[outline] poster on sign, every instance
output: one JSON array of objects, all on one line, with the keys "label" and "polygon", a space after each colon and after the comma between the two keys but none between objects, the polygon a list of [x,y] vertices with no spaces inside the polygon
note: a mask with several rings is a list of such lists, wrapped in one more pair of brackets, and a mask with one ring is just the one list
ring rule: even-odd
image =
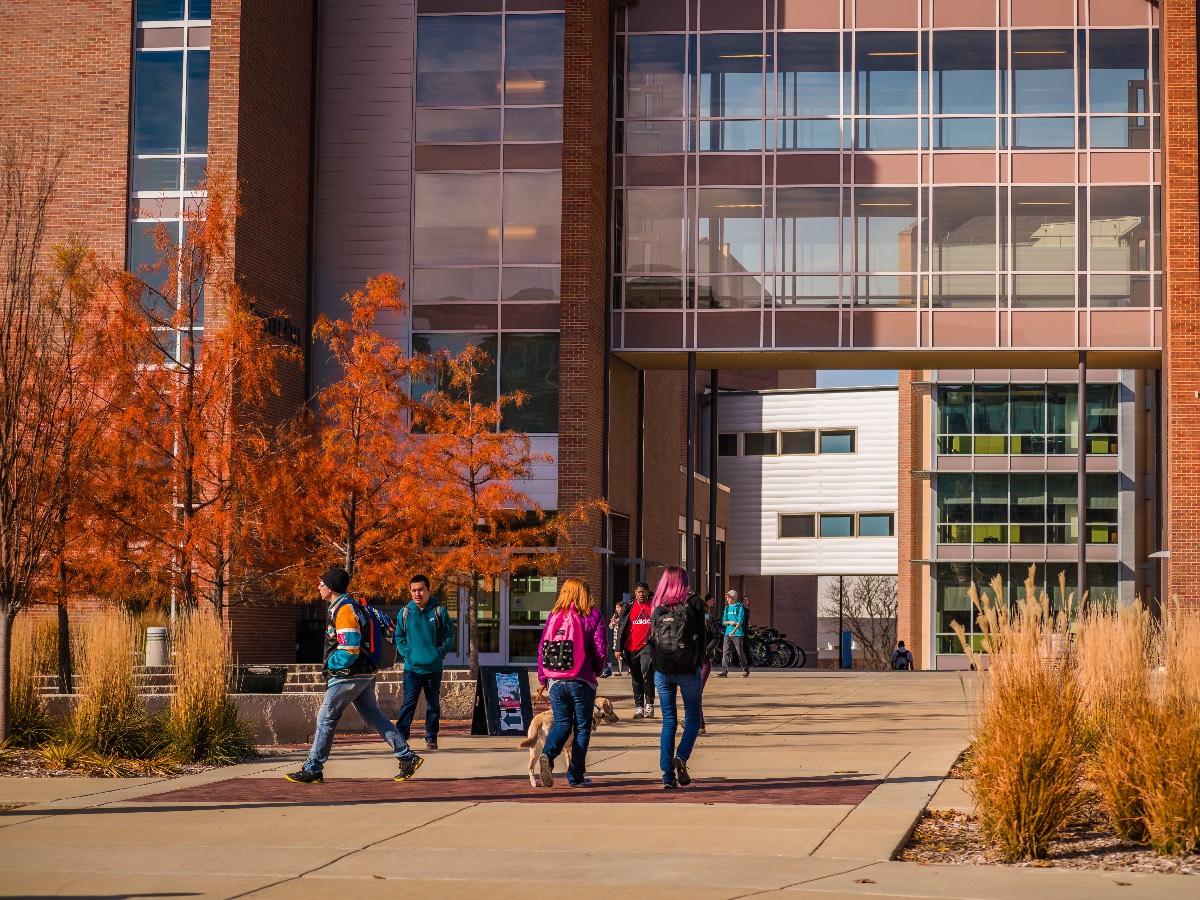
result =
[{"label": "poster on sign", "polygon": [[527,670],[519,667],[480,667],[479,671],[471,733],[475,735],[496,735],[525,734],[532,717],[532,698],[529,691]]}]

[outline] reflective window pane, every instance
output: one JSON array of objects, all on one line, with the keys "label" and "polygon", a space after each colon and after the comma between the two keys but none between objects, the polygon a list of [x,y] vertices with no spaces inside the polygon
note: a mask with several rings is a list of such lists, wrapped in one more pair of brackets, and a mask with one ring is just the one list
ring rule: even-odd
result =
[{"label": "reflective window pane", "polygon": [[770,224],[774,234],[774,272],[838,272],[842,270],[842,253],[840,192],[838,188],[781,188],[777,189],[775,215]]},{"label": "reflective window pane", "polygon": [[505,20],[505,102],[509,105],[548,105],[562,102],[563,92],[564,16],[560,14],[543,15],[508,15]]},{"label": "reflective window pane", "polygon": [[913,32],[858,32],[855,41],[855,112],[859,115],[916,115],[919,111],[920,90],[919,85],[917,33]]},{"label": "reflective window pane", "polygon": [[501,66],[501,16],[468,15],[464,16],[418,16],[417,34],[416,91],[418,106],[497,106],[500,102]]},{"label": "reflective window pane", "polygon": [[1048,185],[1036,187],[1020,186],[1012,188],[1013,204],[1011,222],[1014,269],[1027,271],[1073,271],[1076,267],[1076,251],[1075,192],[1072,188]]},{"label": "reflective window pane", "polygon": [[888,119],[860,119],[855,122],[855,145],[857,149],[868,150],[892,150],[915,149],[923,147],[925,142],[921,140],[921,121],[915,118],[890,118]]},{"label": "reflective window pane", "polygon": [[855,452],[855,432],[851,430],[821,430],[819,439],[820,453],[825,454],[847,454]]},{"label": "reflective window pane", "polygon": [[808,538],[815,537],[815,514],[786,514],[779,517],[779,538]]},{"label": "reflective window pane", "polygon": [[631,35],[626,42],[627,59],[625,115],[632,118],[653,118],[676,117],[684,115],[686,90],[685,69],[687,38],[682,35]]},{"label": "reflective window pane", "polygon": [[507,267],[502,270],[502,279],[501,296],[503,300],[550,302],[560,300],[560,268],[515,268]]},{"label": "reflective window pane", "polygon": [[1038,118],[1013,118],[1013,127],[1012,148],[1017,149],[1067,149],[1075,147],[1076,137],[1076,128],[1075,119],[1060,117],[1042,117]]},{"label": "reflective window pane", "polygon": [[935,149],[991,149],[997,146],[997,121],[992,118],[939,118],[932,121],[933,132],[932,145]]},{"label": "reflective window pane", "polygon": [[816,453],[816,431],[784,431],[779,434],[781,438],[780,453],[784,455],[807,455]]},{"label": "reflective window pane", "polygon": [[500,140],[500,110],[496,108],[488,109],[428,109],[418,108],[415,112],[414,123],[415,141],[421,143],[493,142]]},{"label": "reflective window pane", "polygon": [[839,115],[839,104],[841,73],[839,54],[839,36],[835,33],[816,33],[812,34],[783,32],[779,34],[775,61],[776,75],[776,116],[792,116]]},{"label": "reflective window pane", "polygon": [[764,83],[763,70],[765,57],[762,34],[734,34],[702,33],[699,38],[699,114],[704,117],[762,117],[764,108]]},{"label": "reflective window pane", "polygon": [[500,391],[506,395],[520,390],[527,397],[522,405],[509,405],[504,408],[502,426],[505,430],[517,430],[534,433],[554,433],[558,431],[559,359],[559,337],[558,333],[530,334],[505,333],[501,340]]},{"label": "reflective window pane", "polygon": [[760,119],[752,120],[700,120],[699,125],[699,151],[758,151],[764,149],[764,122]]},{"label": "reflective window pane", "polygon": [[990,272],[996,270],[997,260],[996,252],[997,234],[995,207],[997,194],[992,187],[935,187],[930,192],[930,218],[929,239],[932,244],[932,256],[931,267],[933,271],[965,271]]},{"label": "reflective window pane", "polygon": [[820,526],[820,538],[853,537],[853,516],[844,514],[821,514],[819,518]]},{"label": "reflective window pane", "polygon": [[730,457],[734,457],[738,455],[738,433],[721,433],[718,437],[718,456]]},{"label": "reflective window pane", "polygon": [[687,283],[683,278],[663,275],[643,275],[622,279],[624,306],[629,309],[681,309],[684,305]]},{"label": "reflective window pane", "polygon": [[189,157],[184,160],[184,190],[196,190],[207,177],[207,157]]},{"label": "reflective window pane", "polygon": [[203,20],[211,18],[211,0],[188,0],[188,15],[190,19],[197,20]]},{"label": "reflective window pane", "polygon": [[[169,267],[160,265],[163,261],[155,242],[156,231],[160,227],[160,223],[152,221],[133,221],[130,228],[129,249],[129,272],[137,277],[150,288],[152,293],[147,294],[146,301],[158,315],[169,316],[171,307],[162,297],[157,295],[165,292],[170,275]],[[179,240],[179,224],[176,220],[161,223],[172,245],[177,245]]]},{"label": "reflective window pane", "polygon": [[743,435],[743,455],[748,456],[777,455],[777,446],[778,432],[771,432],[748,432]]},{"label": "reflective window pane", "polygon": [[625,272],[679,272],[684,271],[685,191],[680,189],[650,190],[630,189],[625,192],[626,225],[625,232]]},{"label": "reflective window pane", "polygon": [[[468,345],[482,349],[487,354],[488,362],[476,382],[473,395],[473,402],[484,404],[496,403],[497,396],[497,338],[495,334],[467,332],[428,333],[414,332],[412,338],[412,353],[427,355],[442,351],[454,356],[462,353]],[[444,380],[443,373],[432,372],[422,381],[413,383],[412,390],[413,399],[419,399],[431,389],[451,390],[448,382]],[[458,391],[452,391],[456,396],[463,396]]]},{"label": "reflective window pane", "polygon": [[758,309],[761,305],[762,285],[761,280],[755,276],[733,275],[701,275],[696,278],[696,301],[698,308]]},{"label": "reflective window pane", "polygon": [[[184,19],[184,0],[137,0],[135,17],[137,21],[175,21]],[[200,19],[200,16],[193,16]]]},{"label": "reflective window pane", "polygon": [[1097,149],[1116,148],[1139,148],[1144,149],[1158,146],[1158,117],[1142,116],[1093,116],[1089,118],[1090,134],[1090,146]]},{"label": "reflective window pane", "polygon": [[687,123],[676,120],[657,121],[645,120],[630,120],[624,124],[625,152],[631,154],[680,153],[687,149]]},{"label": "reflective window pane", "polygon": [[1089,80],[1088,109],[1093,112],[1149,112],[1149,43],[1147,30],[1108,30],[1096,29],[1088,32],[1088,47]]},{"label": "reflective window pane", "polygon": [[504,178],[504,207],[503,258],[506,263],[558,263],[561,257],[561,244],[562,176],[560,171],[539,173],[505,173]]},{"label": "reflective window pane", "polygon": [[166,159],[135,159],[133,169],[132,190],[136,192],[149,191],[178,191],[180,187],[180,164],[178,158]]},{"label": "reflective window pane", "polygon": [[135,53],[134,134],[134,154],[181,153],[183,106],[183,51],[139,51]]},{"label": "reflective window pane", "polygon": [[410,302],[496,301],[497,297],[497,270],[493,268],[464,268],[442,269],[415,268],[413,274],[410,290]]},{"label": "reflective window pane", "polygon": [[997,110],[996,49],[995,34],[991,31],[934,31],[932,47],[932,112],[944,114],[995,114]]},{"label": "reflective window pane", "polygon": [[1012,47],[1013,113],[1070,113],[1075,111],[1074,34],[1071,30],[1021,30],[1012,32]]},{"label": "reflective window pane", "polygon": [[759,188],[700,188],[698,192],[698,221],[697,272],[759,272],[763,270],[763,191]]},{"label": "reflective window pane", "polygon": [[187,55],[186,139],[185,144],[185,153],[207,153],[208,145],[209,93],[209,77],[210,55],[208,51],[192,50]]},{"label": "reflective window pane", "polygon": [[855,190],[854,209],[856,225],[856,270],[861,271],[919,271],[918,209],[916,188],[897,187],[893,188],[860,188]]},{"label": "reflective window pane", "polygon": [[934,307],[951,308],[991,308],[996,305],[997,289],[997,280],[994,274],[953,275],[933,274],[930,279],[931,302]]},{"label": "reflective window pane", "polygon": [[[827,307],[839,305],[840,284],[842,280],[839,276],[783,275],[768,280],[768,290],[767,303],[782,307],[801,305],[806,306]],[[849,296],[848,289],[845,296]]]},{"label": "reflective window pane", "polygon": [[1093,186],[1090,197],[1089,248],[1091,270],[1126,271],[1141,271],[1150,269],[1150,190],[1145,186]]},{"label": "reflective window pane", "polygon": [[1154,304],[1151,278],[1147,275],[1123,274],[1095,275],[1089,277],[1089,305],[1096,307],[1148,307]]},{"label": "reflective window pane", "polygon": [[775,124],[776,135],[775,144],[777,150],[838,150],[841,146],[841,122],[836,119],[780,119]]},{"label": "reflective window pane", "polygon": [[861,514],[858,519],[858,536],[863,537],[889,537],[894,535],[894,516],[890,514]]},{"label": "reflective window pane", "polygon": [[1058,275],[1041,274],[1037,275],[1016,275],[1013,279],[1013,287],[1011,303],[1012,307],[1037,308],[1067,308],[1075,305],[1076,279],[1075,275]]},{"label": "reflective window pane", "polygon": [[557,142],[562,140],[562,107],[546,107],[544,108],[513,108],[505,110],[504,121],[504,141],[534,141]]},{"label": "reflective window pane", "polygon": [[500,219],[500,177],[498,173],[441,174],[417,173],[414,177],[414,261],[417,265],[446,264],[497,263],[499,255]]}]

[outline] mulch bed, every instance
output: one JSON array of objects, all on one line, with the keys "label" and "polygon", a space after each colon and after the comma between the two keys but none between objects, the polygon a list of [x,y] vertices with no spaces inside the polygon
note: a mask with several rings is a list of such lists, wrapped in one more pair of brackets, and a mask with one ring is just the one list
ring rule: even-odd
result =
[{"label": "mulch bed", "polygon": [[561,777],[553,789],[533,788],[526,778],[513,776],[460,779],[421,779],[419,775],[410,781],[398,783],[383,779],[331,779],[316,785],[294,784],[279,778],[240,778],[138,798],[138,802],[199,803],[289,803],[322,804],[404,802],[592,802],[625,803],[668,802],[708,804],[724,803],[786,805],[858,805],[880,782],[830,779],[799,779],[695,780],[691,786],[673,791],[663,791],[660,783],[646,779],[597,778],[591,788],[569,788]]},{"label": "mulch bed", "polygon": [[1008,862],[988,843],[977,820],[973,816],[953,811],[925,811],[909,843],[896,858],[925,864],[974,865],[1008,865],[1020,867],[1052,867],[1138,873],[1162,873],[1200,875],[1200,854],[1178,857],[1165,857],[1142,845],[1124,840],[1116,836],[1106,818],[1095,808],[1089,808],[1077,823],[1069,827],[1059,839],[1052,842],[1048,859],[1043,860]]}]

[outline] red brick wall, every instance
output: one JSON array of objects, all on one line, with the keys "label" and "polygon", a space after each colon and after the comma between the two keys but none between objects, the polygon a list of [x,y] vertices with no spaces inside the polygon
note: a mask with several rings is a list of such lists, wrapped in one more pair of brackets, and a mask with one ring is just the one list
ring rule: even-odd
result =
[{"label": "red brick wall", "polygon": [[897,637],[912,649],[916,665],[921,668],[929,663],[923,657],[925,645],[921,638],[922,605],[927,601],[922,594],[922,581],[918,567],[910,562],[921,557],[920,531],[924,521],[919,485],[911,472],[922,467],[921,400],[912,387],[912,382],[920,379],[922,372],[900,369],[898,381],[898,493],[897,497],[898,587]]},{"label": "red brick wall", "polygon": [[1195,0],[1162,0],[1163,143],[1165,162],[1163,193],[1166,282],[1165,307],[1165,355],[1167,459],[1167,547],[1172,554],[1168,562],[1168,601],[1174,606],[1200,610],[1200,541],[1196,541],[1196,523],[1200,518],[1200,265],[1200,230],[1197,217],[1197,57]]},{"label": "red brick wall", "polygon": [[71,234],[80,237],[109,262],[124,265],[126,235],[133,5],[127,0],[83,3],[48,4],[21,2],[0,3],[0,60],[4,60],[0,89],[0,134],[24,135],[29,128],[66,152],[63,171],[46,238],[47,248]]},{"label": "red brick wall", "polygon": [[[565,7],[565,43],[562,216],[562,260],[560,326],[560,385],[558,491],[560,509],[568,509],[578,503],[602,497],[605,336],[608,228],[609,5],[581,0],[567,0]],[[561,574],[581,574],[595,586],[600,582],[601,562],[589,549],[602,541],[598,515],[572,535],[577,549],[562,567]]]}]

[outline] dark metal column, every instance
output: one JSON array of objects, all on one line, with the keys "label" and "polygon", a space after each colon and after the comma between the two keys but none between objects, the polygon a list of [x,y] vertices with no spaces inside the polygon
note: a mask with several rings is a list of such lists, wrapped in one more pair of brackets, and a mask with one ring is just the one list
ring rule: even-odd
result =
[{"label": "dark metal column", "polygon": [[718,464],[718,370],[712,369],[710,373],[710,417],[709,440],[709,499],[708,576],[707,593],[717,594],[716,564],[717,556],[717,536]]},{"label": "dark metal column", "polygon": [[699,586],[698,563],[695,559],[693,529],[695,517],[695,489],[694,485],[695,471],[696,417],[696,354],[691,350],[688,354],[687,398],[687,414],[685,512],[686,523],[683,558],[683,567],[688,573],[690,583],[694,589]]},{"label": "dark metal column", "polygon": [[1076,603],[1081,602],[1086,583],[1086,548],[1087,544],[1086,523],[1086,502],[1087,498],[1086,483],[1087,434],[1086,427],[1086,379],[1087,369],[1085,351],[1080,351],[1078,355],[1078,392],[1077,415],[1078,445],[1077,470],[1078,537],[1077,548],[1077,580]]}]

